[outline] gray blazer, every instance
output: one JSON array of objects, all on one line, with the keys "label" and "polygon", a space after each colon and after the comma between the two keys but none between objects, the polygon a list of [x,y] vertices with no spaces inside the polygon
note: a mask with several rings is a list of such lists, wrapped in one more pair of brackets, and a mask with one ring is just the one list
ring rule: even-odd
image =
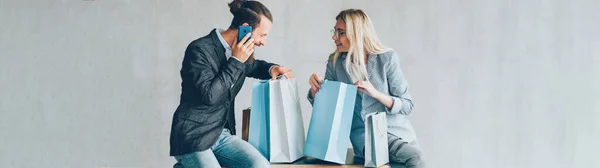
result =
[{"label": "gray blazer", "polygon": [[[411,113],[413,106],[412,100],[408,90],[408,84],[401,70],[398,55],[392,50],[380,54],[368,55],[368,61],[367,68],[369,80],[378,91],[388,94],[393,99],[394,103],[392,108],[387,108],[377,100],[359,91],[357,94],[357,100],[354,111],[354,115],[352,123],[351,140],[356,153],[362,154],[362,149],[364,149],[364,118],[367,114],[375,112],[387,112],[388,133],[397,136],[410,143],[415,140],[415,132],[410,121],[406,118]],[[325,80],[330,80],[343,82],[349,84],[354,83],[345,68],[344,62],[346,58],[346,54],[342,54],[337,60],[334,66],[332,58],[329,59],[326,67]],[[309,97],[309,102],[313,103],[313,99]]]}]

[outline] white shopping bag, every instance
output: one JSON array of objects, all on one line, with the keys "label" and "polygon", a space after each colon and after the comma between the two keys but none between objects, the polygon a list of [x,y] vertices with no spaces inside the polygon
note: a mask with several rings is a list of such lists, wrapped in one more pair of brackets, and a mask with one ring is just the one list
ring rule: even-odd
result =
[{"label": "white shopping bag", "polygon": [[378,167],[387,164],[389,161],[388,140],[387,137],[387,131],[386,112],[379,112],[377,113],[372,113],[367,115],[365,121],[365,167]]},{"label": "white shopping bag", "polygon": [[248,141],[253,146],[258,149],[265,158],[271,162],[276,163],[290,163],[302,157],[305,141],[304,130],[299,99],[297,92],[297,87],[295,79],[284,79],[280,80],[262,81],[255,84],[253,88],[252,105],[252,111],[250,117]]},{"label": "white shopping bag", "polygon": [[297,85],[295,79],[284,79],[269,82],[270,108],[269,118],[270,126],[270,162],[292,162],[302,157],[305,141],[305,135],[303,123],[303,119],[299,100],[299,96],[297,92]]}]

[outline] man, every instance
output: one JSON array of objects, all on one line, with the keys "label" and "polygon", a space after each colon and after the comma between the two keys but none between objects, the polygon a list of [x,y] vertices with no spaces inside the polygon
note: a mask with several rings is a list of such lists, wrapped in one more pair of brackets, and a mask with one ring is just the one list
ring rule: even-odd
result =
[{"label": "man", "polygon": [[[187,47],[181,69],[182,87],[181,102],[174,115],[171,131],[170,143],[171,147],[170,155],[175,157],[177,162],[173,167],[218,167],[222,166],[231,167],[269,167],[269,162],[252,146],[248,143],[235,136],[234,101],[243,84],[246,77],[251,77],[261,79],[270,79],[282,75],[293,79],[293,74],[290,69],[260,60],[255,60],[253,56],[254,46],[263,46],[266,42],[266,37],[270,29],[273,19],[268,9],[261,2],[251,1],[234,0],[229,6],[234,17],[230,26],[227,30],[214,29],[208,35],[194,41]],[[252,26],[253,32],[245,37],[238,43],[238,26]]]}]

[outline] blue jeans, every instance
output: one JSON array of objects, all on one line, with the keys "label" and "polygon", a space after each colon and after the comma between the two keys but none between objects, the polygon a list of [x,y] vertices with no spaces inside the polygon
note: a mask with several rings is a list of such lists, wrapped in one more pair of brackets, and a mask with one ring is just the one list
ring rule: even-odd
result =
[{"label": "blue jeans", "polygon": [[175,156],[177,162],[174,166],[174,168],[218,168],[222,166],[230,168],[242,167],[247,168],[252,168],[256,167],[259,168],[270,167],[270,163],[266,159],[258,150],[248,143],[238,137],[231,135],[228,129],[224,129],[213,146],[211,148],[204,151],[196,152]]}]

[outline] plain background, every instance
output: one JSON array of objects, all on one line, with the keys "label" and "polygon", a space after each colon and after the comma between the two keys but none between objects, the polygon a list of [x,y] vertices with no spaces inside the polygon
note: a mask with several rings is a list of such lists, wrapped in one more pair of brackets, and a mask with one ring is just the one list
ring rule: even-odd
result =
[{"label": "plain background", "polygon": [[[600,14],[597,10],[600,4],[597,0],[454,0],[447,1],[427,0],[295,0],[263,0],[275,18],[266,46],[256,49],[256,57],[290,67],[296,72],[300,94],[305,94],[309,86],[307,80],[311,73],[324,73],[327,56],[335,49],[329,31],[334,26],[336,13],[347,8],[362,8],[369,14],[383,43],[398,52],[415,104],[411,118],[430,167],[490,168],[501,167],[600,167],[600,38]],[[185,48],[191,41],[207,34],[215,27],[226,28],[232,19],[225,0],[83,0],[0,0],[0,167],[171,167],[175,160],[168,156],[171,119],[179,100],[180,88],[179,72]],[[242,109],[250,106],[251,86],[256,80],[248,80],[237,98],[236,111],[240,131]],[[302,98],[302,109],[307,129],[312,107]]]}]

